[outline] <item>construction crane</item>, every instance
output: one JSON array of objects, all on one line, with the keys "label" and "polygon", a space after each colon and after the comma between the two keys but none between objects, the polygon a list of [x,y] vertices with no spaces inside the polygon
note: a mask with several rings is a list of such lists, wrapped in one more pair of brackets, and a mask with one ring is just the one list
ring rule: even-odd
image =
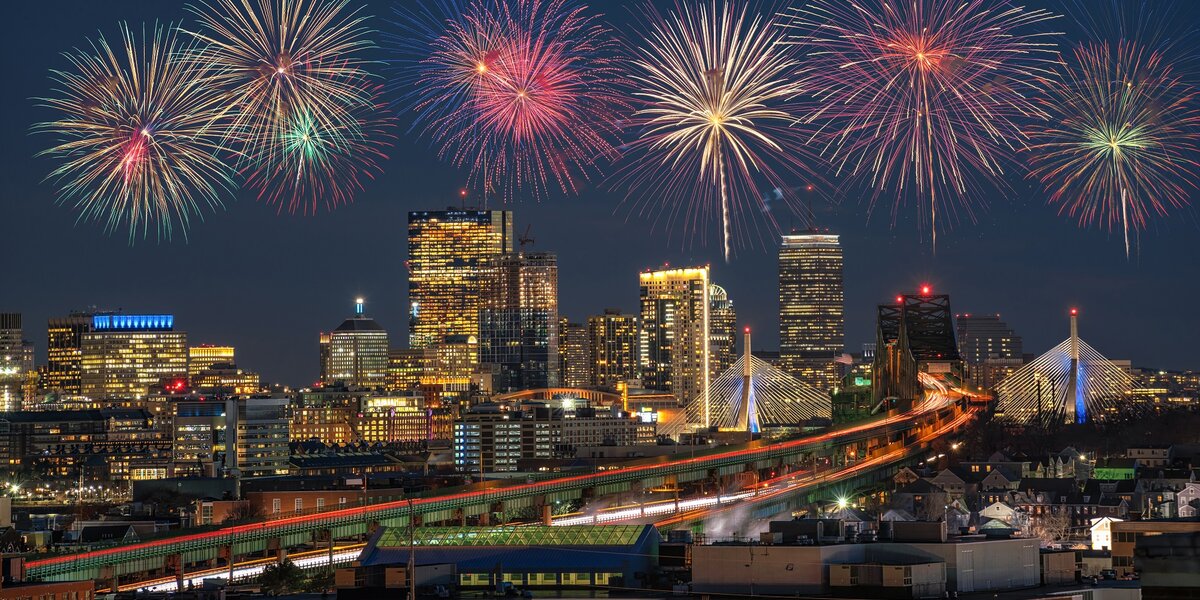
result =
[{"label": "construction crane", "polygon": [[518,238],[519,247],[521,251],[524,251],[526,245],[532,245],[535,243],[535,239],[531,237],[531,229],[532,225],[530,223],[522,234]]}]

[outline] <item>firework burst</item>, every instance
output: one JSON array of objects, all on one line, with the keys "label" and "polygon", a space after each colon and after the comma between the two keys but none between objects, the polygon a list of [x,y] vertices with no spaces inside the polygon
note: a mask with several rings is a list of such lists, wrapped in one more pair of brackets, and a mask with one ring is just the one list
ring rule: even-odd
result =
[{"label": "firework burst", "polygon": [[1031,175],[1040,178],[1060,212],[1078,219],[1080,224],[1122,229],[1127,257],[1130,251],[1130,229],[1141,230],[1150,218],[1187,205],[1190,192],[1197,187],[1198,157],[1200,153],[1200,114],[1196,90],[1182,80],[1162,54],[1130,40],[1113,43],[1091,43],[1078,47],[1064,69],[1064,78],[1047,104],[1051,125],[1030,130]]},{"label": "firework burst", "polygon": [[[365,23],[368,18],[349,8],[347,0],[214,0],[206,4],[189,7],[200,23],[193,35],[206,43],[190,60],[208,69],[207,84],[226,91],[227,98],[222,120],[227,122],[228,144],[237,151],[238,166],[261,197],[293,212],[315,212],[323,201],[329,209],[352,198],[350,191],[321,197],[319,190],[352,190],[361,186],[356,175],[379,171],[375,159],[381,156],[382,141],[371,133],[387,127],[387,121],[377,109],[377,93],[361,53],[372,46]],[[320,131],[321,151],[309,146],[310,139],[297,147],[297,130]],[[311,178],[319,174],[337,179],[318,181]],[[337,161],[338,165],[319,165],[326,158]],[[283,187],[266,187],[269,182]]]},{"label": "firework burst", "polygon": [[91,44],[91,52],[78,50],[65,54],[73,68],[53,72],[57,96],[39,99],[41,104],[60,113],[58,119],[34,125],[34,130],[57,136],[58,144],[40,153],[61,161],[48,177],[58,186],[60,202],[73,202],[83,220],[103,222],[108,232],[128,227],[131,242],[140,233],[144,239],[153,228],[159,240],[169,239],[176,227],[186,235],[192,216],[203,216],[202,207],[221,207],[221,197],[233,189],[232,172],[218,156],[222,137],[220,129],[212,124],[221,107],[221,95],[202,83],[202,72],[196,64],[175,59],[190,46],[177,38],[173,28],[157,26],[149,36],[143,31],[140,41],[128,27],[122,26],[119,44],[112,45],[102,36]]},{"label": "firework burst", "polygon": [[630,197],[637,211],[671,223],[680,221],[685,231],[697,231],[718,214],[721,225],[724,257],[731,259],[736,232],[759,224],[759,214],[775,225],[763,199],[769,193],[793,202],[793,191],[808,157],[799,128],[791,127],[800,116],[799,87],[791,73],[798,65],[793,47],[782,43],[784,34],[775,18],[753,15],[750,5],[715,0],[699,6],[680,4],[668,15],[653,13],[648,30],[640,35],[632,63],[637,109],[633,120],[640,136],[627,147],[631,162],[619,179],[630,188]]},{"label": "firework burst", "polygon": [[409,96],[410,107],[443,158],[469,171],[469,181],[510,200],[519,192],[528,192],[540,199],[556,187],[566,193],[578,193],[580,180],[596,176],[599,164],[615,158],[620,109],[626,105],[619,92],[622,78],[612,59],[615,49],[607,28],[570,0],[516,0],[504,4],[477,0],[459,12],[454,4],[442,4],[443,9],[408,13],[409,30],[425,31],[443,15],[441,33],[421,43],[402,43],[400,67],[409,69],[417,90]]},{"label": "firework burst", "polygon": [[1056,17],[1047,11],[1023,9],[1001,0],[917,0],[897,3],[881,0],[852,3],[841,0],[814,0],[807,6],[790,10],[793,41],[807,53],[799,83],[819,101],[805,119],[819,127],[815,140],[841,173],[867,181],[873,189],[872,207],[884,191],[897,195],[891,211],[894,224],[909,191],[918,196],[918,223],[928,224],[935,249],[938,227],[954,222],[960,209],[974,219],[973,178],[983,178],[1002,185],[1003,166],[1023,144],[1022,121],[1027,118],[1045,119],[1046,113],[1030,97],[1043,91],[1059,59],[1049,34],[1033,31],[1034,26]]}]

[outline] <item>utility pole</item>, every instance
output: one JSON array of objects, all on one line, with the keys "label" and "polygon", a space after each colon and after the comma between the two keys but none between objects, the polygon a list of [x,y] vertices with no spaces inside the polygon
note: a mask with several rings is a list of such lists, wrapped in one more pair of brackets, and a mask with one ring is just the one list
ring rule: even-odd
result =
[{"label": "utility pole", "polygon": [[415,527],[416,529],[415,515],[413,511],[413,502],[410,497],[407,501],[409,512],[409,551],[408,566],[409,600],[416,600],[416,574],[415,551]]}]

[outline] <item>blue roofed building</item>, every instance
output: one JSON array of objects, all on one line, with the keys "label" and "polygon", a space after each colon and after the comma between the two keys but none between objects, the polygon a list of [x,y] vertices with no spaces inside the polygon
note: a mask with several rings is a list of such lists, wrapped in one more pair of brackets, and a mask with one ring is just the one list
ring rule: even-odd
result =
[{"label": "blue roofed building", "polygon": [[[623,525],[589,526],[560,526],[418,527],[413,534],[418,583],[422,583],[421,565],[454,565],[453,585],[467,589],[493,588],[503,581],[520,588],[643,587],[643,581],[656,570],[661,537],[653,525]],[[385,527],[376,531],[360,555],[356,580],[366,587],[388,587],[392,579],[383,573],[407,565],[410,545],[409,530],[403,527]]]}]

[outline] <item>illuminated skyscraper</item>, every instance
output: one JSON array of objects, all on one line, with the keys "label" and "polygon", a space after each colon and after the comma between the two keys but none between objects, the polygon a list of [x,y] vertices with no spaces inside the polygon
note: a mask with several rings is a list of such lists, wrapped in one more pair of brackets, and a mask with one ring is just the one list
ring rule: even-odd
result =
[{"label": "illuminated skyscraper", "polygon": [[564,316],[560,321],[560,372],[562,379],[562,384],[566,387],[587,387],[592,385],[593,378],[589,335],[588,328],[582,324],[569,322]]},{"label": "illuminated skyscraper", "polygon": [[209,370],[218,365],[236,365],[235,354],[235,348],[230,346],[218,346],[205,344],[200,346],[193,346],[188,349],[189,359],[188,371],[190,380],[194,380],[201,371]]},{"label": "illuminated skyscraper", "polygon": [[719,285],[713,284],[710,288],[710,365],[709,372],[712,379],[716,378],[732,365],[737,359],[736,346],[736,314],[733,303],[725,289]]},{"label": "illuminated skyscraper", "polygon": [[486,262],[495,256],[513,252],[512,211],[470,211],[448,210],[409,212],[408,217],[409,332],[409,348],[423,349],[442,340],[447,336],[479,336],[480,295]]},{"label": "illuminated skyscraper", "polygon": [[174,330],[174,317],[169,315],[106,314],[93,316],[91,331],[82,335],[80,365],[82,394],[93,399],[129,399],[144,396],[150,387],[168,379],[185,379],[188,375],[187,336],[185,332]]},{"label": "illuminated skyscraper", "polygon": [[997,315],[960,314],[956,316],[956,329],[960,355],[969,364],[980,364],[991,357],[1004,359],[1021,358],[1023,350],[1021,337]]},{"label": "illuminated skyscraper", "polygon": [[829,390],[837,384],[839,369],[834,360],[844,352],[844,317],[843,252],[837,235],[810,233],[783,236],[779,257],[780,362],[783,370],[822,390]]},{"label": "illuminated skyscraper", "polygon": [[599,387],[616,389],[627,381],[638,377],[638,321],[636,316],[622,314],[616,309],[606,309],[603,314],[589,317],[588,322],[589,350],[591,355],[592,385]]},{"label": "illuminated skyscraper", "polygon": [[[701,395],[709,390],[710,374],[710,328],[711,286],[709,266],[640,272],[641,329],[639,339],[640,370],[645,388],[671,392],[681,403],[709,400]],[[702,411],[707,421],[709,410]]]},{"label": "illuminated skyscraper", "polygon": [[492,257],[485,265],[487,272],[481,291],[479,324],[479,360],[482,365],[492,365],[499,370],[496,388],[510,390],[533,389],[560,385],[559,360],[559,324],[557,298],[557,259],[554,254],[542,252],[530,253],[521,252]]},{"label": "illuminated skyscraper", "polygon": [[417,389],[424,370],[424,350],[415,349],[391,349],[389,353],[388,383],[386,387],[390,390],[412,390]]},{"label": "illuminated skyscraper", "polygon": [[339,382],[350,385],[374,388],[387,386],[390,346],[387,332],[372,318],[365,315],[363,299],[358,298],[355,305],[355,314],[346,320],[329,334],[327,376],[326,383]]},{"label": "illuminated skyscraper", "polygon": [[963,359],[967,377],[973,384],[979,387],[989,388],[1002,380],[1003,376],[1019,368],[1023,363],[1022,358],[1023,354],[1022,339],[997,315],[960,314],[956,316],[956,329],[959,352]]},{"label": "illuminated skyscraper", "polygon": [[318,382],[324,385],[332,383],[329,377],[330,373],[330,348],[331,334],[326,332],[320,332],[319,337],[318,349],[319,351],[319,373]]},{"label": "illuminated skyscraper", "polygon": [[7,411],[21,410],[23,403],[27,396],[32,396],[36,374],[34,367],[33,346],[25,340],[22,325],[22,315],[18,313],[0,313],[0,410]]},{"label": "illuminated skyscraper", "polygon": [[47,328],[47,364],[44,370],[41,385],[43,389],[59,391],[66,394],[81,394],[80,365],[82,340],[84,334],[92,331],[93,315],[110,313],[92,310],[90,311],[72,311],[68,316],[48,319]]}]

